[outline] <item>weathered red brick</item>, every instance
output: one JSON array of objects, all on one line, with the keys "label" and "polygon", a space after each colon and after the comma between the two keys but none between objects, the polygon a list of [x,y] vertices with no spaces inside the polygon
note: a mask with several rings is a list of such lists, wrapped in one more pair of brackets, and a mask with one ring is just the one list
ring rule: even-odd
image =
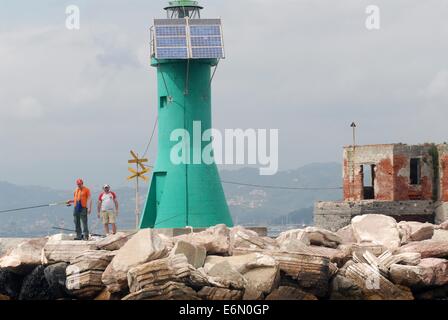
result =
[{"label": "weathered red brick", "polygon": [[441,181],[440,185],[441,191],[440,193],[441,201],[448,201],[448,155],[442,155],[440,159],[440,177]]},{"label": "weathered red brick", "polygon": [[377,166],[376,171],[376,179],[375,183],[377,191],[376,194],[376,200],[392,201],[394,196],[393,191],[394,180],[393,175],[393,167],[391,159],[387,158],[381,160]]},{"label": "weathered red brick", "polygon": [[[344,167],[344,177],[343,181],[344,199],[355,201],[363,200],[364,196],[363,183],[363,176],[360,163],[366,162],[366,165],[371,165],[373,160],[376,167],[375,172],[375,199],[386,201],[427,200],[433,200],[434,186],[432,163],[432,158],[429,152],[428,146],[425,145],[420,148],[413,146],[395,145],[391,148],[392,145],[374,145],[372,146],[362,146],[356,155],[355,152],[355,159],[347,158],[353,154],[350,152],[345,152]],[[420,185],[410,185],[410,165],[411,157],[417,157],[422,158],[422,167]],[[442,162],[440,188],[441,186],[441,200],[448,201],[448,155],[445,155]],[[352,174],[351,163],[356,163],[354,179],[349,178]]]}]

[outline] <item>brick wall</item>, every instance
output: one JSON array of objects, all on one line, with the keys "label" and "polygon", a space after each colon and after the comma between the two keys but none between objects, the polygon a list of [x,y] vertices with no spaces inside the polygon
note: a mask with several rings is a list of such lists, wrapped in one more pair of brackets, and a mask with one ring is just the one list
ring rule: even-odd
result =
[{"label": "brick wall", "polygon": [[440,185],[440,189],[439,196],[441,201],[448,202],[448,145],[444,144],[445,145],[439,145],[438,147],[439,159],[439,171]]},{"label": "brick wall", "polygon": [[[375,198],[379,200],[393,200],[393,180],[392,167],[393,145],[370,145],[368,146],[344,147],[344,179],[343,183],[344,189],[344,200],[349,201],[355,201],[364,200],[363,180],[364,178],[361,167],[364,166],[376,165],[375,172]],[[368,171],[364,169],[364,174]]]},{"label": "brick wall", "polygon": [[[415,146],[401,145],[394,145],[394,173],[395,177],[394,192],[394,200],[434,200],[434,168],[433,159],[431,153],[432,145],[419,145]],[[410,166],[410,162],[412,158],[419,158],[421,167],[420,170],[420,184],[416,185],[411,185],[410,176],[411,169]]]},{"label": "brick wall", "polygon": [[[362,166],[366,167],[371,165],[375,165],[375,181],[374,192],[375,200],[391,201],[422,200],[434,200],[434,166],[432,156],[430,152],[432,145],[426,145],[410,146],[402,144],[374,145],[350,147],[344,147],[344,167],[343,178],[344,200],[349,201],[355,201],[364,200],[363,180],[368,181],[363,177]],[[411,185],[410,175],[411,169],[410,162],[412,158],[416,158],[420,159],[420,183],[416,185]],[[448,179],[445,188],[448,193]],[[448,172],[444,175],[448,178]],[[448,158],[448,149],[446,154]]]}]

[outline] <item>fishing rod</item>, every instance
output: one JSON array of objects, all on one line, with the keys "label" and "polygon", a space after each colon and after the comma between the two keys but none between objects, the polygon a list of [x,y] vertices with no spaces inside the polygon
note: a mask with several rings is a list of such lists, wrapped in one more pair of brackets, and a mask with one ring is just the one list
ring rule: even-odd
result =
[{"label": "fishing rod", "polygon": [[[57,230],[71,232],[77,232],[74,230],[68,229],[57,227],[52,227],[52,229]],[[104,237],[104,235],[96,234],[91,234],[91,236]]]},{"label": "fishing rod", "polygon": [[4,210],[1,210],[0,213],[5,213],[12,212],[29,210],[34,209],[49,207],[57,206],[61,205],[65,205],[69,207],[72,205],[68,205],[67,202],[64,201],[64,202],[53,203],[41,205],[27,207]]}]

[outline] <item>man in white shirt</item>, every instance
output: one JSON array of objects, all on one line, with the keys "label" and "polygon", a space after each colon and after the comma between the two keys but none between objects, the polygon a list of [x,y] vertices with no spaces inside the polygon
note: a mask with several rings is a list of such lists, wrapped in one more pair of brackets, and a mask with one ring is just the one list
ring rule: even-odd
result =
[{"label": "man in white shirt", "polygon": [[116,220],[118,215],[118,211],[119,207],[117,197],[115,193],[111,191],[111,187],[107,184],[103,186],[103,191],[100,195],[98,201],[98,218],[102,218],[104,228],[106,235],[109,235],[109,224],[112,225],[112,234],[116,234],[117,230],[116,225]]}]

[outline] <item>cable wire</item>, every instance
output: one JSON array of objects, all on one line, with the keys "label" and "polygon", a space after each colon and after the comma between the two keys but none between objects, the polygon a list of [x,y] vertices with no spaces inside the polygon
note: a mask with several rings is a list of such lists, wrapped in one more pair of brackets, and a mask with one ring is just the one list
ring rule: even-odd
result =
[{"label": "cable wire", "polygon": [[[289,190],[313,191],[324,190],[342,190],[342,187],[299,187],[279,186],[267,185],[253,184],[222,180],[221,182],[225,184],[236,185],[240,186],[253,187],[268,189]],[[66,204],[66,202],[61,202],[57,203],[54,203],[27,207],[4,210],[1,210],[0,213],[4,213],[20,211],[41,208],[56,206]],[[171,220],[180,216],[181,215],[177,215],[166,220],[160,222],[156,224],[159,224]]]},{"label": "cable wire", "polygon": [[164,220],[160,221],[153,226],[157,226],[164,223],[172,220],[179,217],[184,216],[184,214],[181,214],[174,216]]},{"label": "cable wire", "polygon": [[20,211],[35,209],[40,208],[50,207],[59,205],[66,204],[66,202],[59,202],[61,203],[56,203],[41,205],[27,207],[19,208],[4,210],[0,211],[0,215],[2,213],[6,213]]},{"label": "cable wire", "polygon": [[143,159],[147,154],[148,152],[154,136],[156,128],[157,128],[158,122],[158,117],[157,117],[155,122],[154,125],[150,139],[147,145],[144,153],[142,157]]},{"label": "cable wire", "polygon": [[229,181],[226,181],[222,180],[222,183],[227,184],[244,186],[251,187],[256,187],[268,189],[273,189],[294,190],[341,190],[344,188],[340,187],[294,187],[280,186],[264,185],[252,184]]}]

